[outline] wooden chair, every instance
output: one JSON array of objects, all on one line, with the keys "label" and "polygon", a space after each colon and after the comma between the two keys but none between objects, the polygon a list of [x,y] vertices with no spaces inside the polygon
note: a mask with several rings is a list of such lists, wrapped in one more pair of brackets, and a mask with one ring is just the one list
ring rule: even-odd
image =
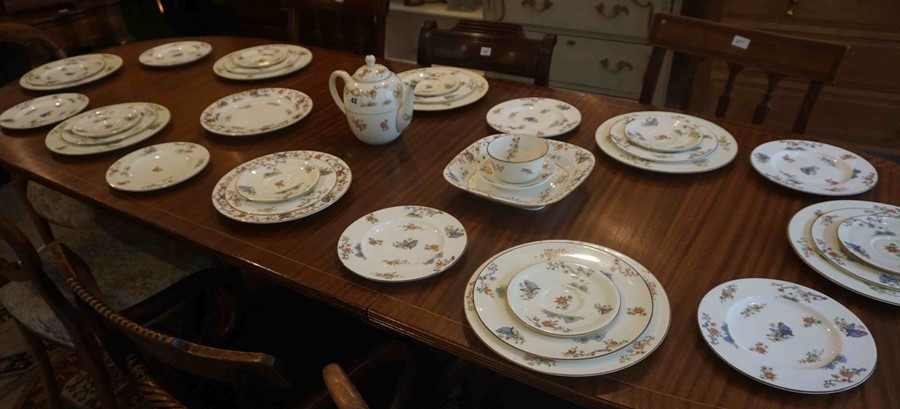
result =
[{"label": "wooden chair", "polygon": [[656,13],[654,17],[648,41],[654,48],[644,76],[642,92],[639,101],[645,104],[651,103],[667,49],[698,57],[725,61],[729,68],[729,76],[723,93],[719,98],[715,116],[724,117],[730,103],[735,80],[745,66],[765,70],[768,76],[768,83],[765,93],[754,114],[753,123],[761,125],[772,108],[771,102],[772,96],[779,82],[788,75],[809,79],[810,83],[793,127],[793,132],[802,134],[805,130],[819,94],[824,84],[831,82],[835,79],[849,47],[845,45],[795,37],[666,13]]},{"label": "wooden chair", "polygon": [[372,54],[381,59],[384,55],[386,23],[390,0],[282,0],[281,4],[287,11],[288,39],[294,43],[304,43],[347,51],[362,55]]},{"label": "wooden chair", "polygon": [[521,25],[508,23],[462,19],[452,29],[438,29],[436,22],[431,20],[425,21],[419,35],[417,63],[423,66],[429,66],[436,64],[467,68],[533,78],[535,85],[547,86],[549,81],[552,56],[557,40],[556,34],[545,34],[541,41],[527,38]]},{"label": "wooden chair", "polygon": [[32,66],[36,66],[50,60],[65,58],[66,54],[59,46],[42,31],[36,28],[23,24],[8,22],[0,23],[0,43],[9,43],[19,45],[26,49],[29,60]]},{"label": "wooden chair", "polygon": [[368,407],[356,388],[353,379],[358,380],[375,370],[389,364],[397,364],[401,369],[400,377],[388,379],[397,386],[389,407],[401,408],[411,393],[412,380],[415,374],[415,363],[411,351],[405,344],[392,340],[382,343],[375,351],[354,364],[348,373],[337,363],[328,364],[322,372],[328,389],[323,387],[308,396],[302,396],[300,402],[284,401],[283,393],[290,388],[289,368],[284,368],[279,360],[270,354],[209,347],[159,332],[134,322],[107,306],[106,296],[97,286],[90,271],[82,260],[63,244],[53,244],[53,252],[68,275],[67,282],[79,301],[81,307],[117,363],[135,378],[144,397],[156,408],[181,408],[185,406],[162,375],[166,369],[173,369],[207,379],[221,382],[234,386],[238,407],[260,409],[290,404],[298,408],[329,407],[329,395],[340,409]]}]

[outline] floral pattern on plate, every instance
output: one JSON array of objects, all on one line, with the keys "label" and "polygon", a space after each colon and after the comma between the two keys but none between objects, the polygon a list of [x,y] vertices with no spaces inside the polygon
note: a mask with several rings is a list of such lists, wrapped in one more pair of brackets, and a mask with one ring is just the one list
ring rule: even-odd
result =
[{"label": "floral pattern on plate", "polygon": [[523,190],[530,189],[541,186],[552,180],[555,176],[557,171],[557,167],[553,160],[545,160],[542,166],[541,171],[537,177],[531,181],[518,184],[507,183],[494,176],[494,169],[491,165],[490,161],[486,161],[478,168],[481,179],[499,189],[512,190]]},{"label": "floral pattern on plate", "polygon": [[[673,152],[669,153],[647,150],[639,146],[633,145],[624,134],[624,130],[627,124],[638,119],[634,117],[626,117],[625,119],[616,123],[609,132],[609,137],[612,142],[621,149],[637,158],[643,159],[652,162],[683,164],[687,162],[699,161],[713,154],[718,148],[719,142],[719,138],[715,137],[713,133],[700,125],[696,125],[701,135],[699,145],[694,148],[680,152]],[[680,116],[673,116],[673,118],[683,118]]]},{"label": "floral pattern on plate", "polygon": [[[308,65],[312,60],[312,53],[309,49],[299,46],[287,44],[280,44],[276,45],[267,45],[252,47],[236,51],[222,57],[214,63],[213,68],[215,74],[224,78],[236,80],[254,80],[271,78],[289,74],[299,70]],[[277,46],[285,49],[288,55],[284,60],[279,63],[263,68],[245,68],[237,66],[233,63],[233,58],[253,48],[264,47],[274,47]]]},{"label": "floral pattern on plate", "polygon": [[547,141],[550,148],[547,158],[555,163],[556,171],[549,183],[522,190],[514,190],[502,189],[484,180],[480,169],[487,158],[487,144],[501,135],[491,135],[475,142],[453,158],[443,171],[444,178],[452,185],[487,199],[529,210],[537,210],[563,199],[582,183],[591,172],[596,162],[592,153],[578,146],[559,141]]},{"label": "floral pattern on plate", "polygon": [[430,75],[439,75],[450,74],[456,77],[460,85],[452,92],[447,94],[432,96],[414,96],[414,111],[440,111],[454,109],[471,104],[481,99],[487,92],[489,88],[487,80],[481,75],[475,72],[462,69],[446,67],[427,67],[402,72],[396,75],[407,85],[413,77],[424,78]]},{"label": "floral pattern on plate", "polygon": [[60,85],[75,82],[91,76],[101,71],[104,67],[104,63],[103,59],[95,55],[80,57],[72,57],[66,58],[45,64],[25,74],[24,78],[27,83],[36,86],[47,86]]},{"label": "floral pattern on plate", "polygon": [[[648,356],[659,347],[666,335],[670,324],[671,313],[668,298],[664,289],[653,275],[645,268],[634,260],[614,250],[589,243],[561,240],[550,240],[542,242],[552,245],[571,244],[603,251],[613,254],[639,273],[650,289],[653,300],[654,313],[646,330],[633,342],[614,353],[593,358],[574,360],[559,360],[546,358],[523,352],[500,340],[479,319],[473,299],[475,295],[483,292],[494,293],[494,286],[478,286],[480,273],[492,262],[493,258],[488,260],[477,269],[469,281],[464,296],[464,311],[467,321],[478,338],[500,356],[519,366],[545,374],[574,377],[582,377],[600,375],[615,372],[634,365]],[[517,247],[527,246],[535,243],[528,243]]]},{"label": "floral pattern on plate", "polygon": [[180,183],[192,177],[204,169],[209,161],[209,153],[207,149],[200,145],[188,142],[170,142],[149,146],[132,152],[118,160],[109,168],[106,174],[107,183],[113,188],[125,191],[151,191],[160,189]]},{"label": "floral pattern on plate", "polygon": [[201,41],[178,41],[157,46],[144,51],[139,57],[139,62],[147,66],[162,67],[176,66],[190,63],[201,59],[209,54],[213,47],[208,43]]},{"label": "floral pattern on plate", "polygon": [[679,116],[639,115],[627,122],[623,133],[631,143],[651,151],[670,153],[681,152],[696,147],[709,132],[702,129],[688,117]]},{"label": "floral pattern on plate", "polygon": [[280,163],[266,163],[258,168],[248,170],[241,174],[236,181],[236,186],[239,193],[251,201],[262,202],[276,202],[290,199],[305,194],[314,187],[320,176],[320,169],[310,161],[290,159]]},{"label": "floral pattern on plate", "polygon": [[291,125],[303,119],[311,110],[314,102],[304,93],[289,88],[260,88],[246,91],[230,95],[215,102],[206,108],[202,113],[200,119],[201,125],[208,131],[223,135],[234,136],[254,135],[281,129]]},{"label": "floral pattern on plate", "polygon": [[818,142],[799,140],[779,140],[765,143],[756,147],[751,154],[751,164],[762,176],[780,185],[803,192],[832,196],[852,195],[867,191],[876,185],[878,178],[876,169],[866,160],[851,152],[838,147]]},{"label": "floral pattern on plate", "polygon": [[[314,151],[287,151],[267,155],[248,161],[233,169],[221,178],[214,188],[211,198],[214,207],[223,215],[237,221],[256,224],[266,224],[286,222],[309,216],[326,208],[341,198],[349,188],[352,178],[349,166],[340,158],[326,153]],[[292,159],[307,160],[319,167],[320,176],[314,188],[308,193],[285,201],[270,203],[253,202],[247,199],[237,191],[236,182],[239,176],[245,171],[258,168],[263,164],[283,162]]]},{"label": "floral pattern on plate", "polygon": [[[874,285],[889,287],[895,290],[900,290],[900,276],[880,270],[858,260],[846,252],[840,241],[838,234],[839,226],[852,217],[868,213],[867,208],[846,208],[833,210],[823,214],[816,219],[810,228],[810,232],[815,248],[828,260],[834,265],[857,278]],[[870,217],[881,216],[876,214]]]},{"label": "floral pattern on plate", "polygon": [[126,131],[130,129],[140,122],[141,117],[141,113],[133,107],[118,105],[114,105],[91,110],[80,115],[72,120],[69,130],[73,133],[82,137],[97,138],[102,138]]},{"label": "floral pattern on plate", "polygon": [[[728,164],[736,157],[738,150],[737,143],[733,136],[724,129],[714,123],[699,118],[686,115],[660,111],[645,111],[620,115],[609,119],[599,126],[595,134],[595,140],[599,148],[611,158],[627,165],[650,171],[677,174],[687,174],[711,171],[722,167]],[[653,161],[638,157],[622,149],[612,141],[610,135],[614,126],[625,119],[636,115],[679,116],[685,116],[709,130],[717,139],[717,148],[710,154],[690,161],[669,163]]]},{"label": "floral pattern on plate", "polygon": [[283,62],[288,56],[287,48],[279,45],[265,45],[263,46],[253,47],[238,51],[230,54],[232,63],[238,67],[254,69],[266,68]]},{"label": "floral pattern on plate", "polygon": [[[842,248],[864,262],[876,268],[900,275],[900,240],[897,235],[900,231],[900,219],[891,217],[877,216],[860,216],[849,218],[839,225],[837,232]],[[893,287],[900,288],[900,276],[894,275]]]},{"label": "floral pattern on plate", "polygon": [[788,224],[788,235],[789,241],[795,251],[807,265],[826,278],[839,285],[866,297],[894,305],[900,306],[900,291],[872,284],[862,280],[831,262],[817,250],[811,232],[812,225],[819,217],[834,210],[849,208],[859,209],[858,214],[882,214],[894,217],[900,217],[900,207],[880,203],[854,200],[834,200],[810,205],[796,213]]},{"label": "floral pattern on plate", "polygon": [[489,125],[493,128],[501,132],[513,134],[522,134],[543,137],[550,137],[557,136],[570,131],[579,125],[581,121],[581,114],[579,110],[570,104],[553,99],[547,98],[532,97],[515,99],[498,104],[489,110],[486,118]]},{"label": "floral pattern on plate", "polygon": [[357,220],[345,229],[339,240],[337,250],[341,262],[354,273],[371,280],[386,282],[405,282],[426,278],[444,271],[458,261],[466,247],[467,237],[464,227],[456,218],[440,210],[421,206],[398,206],[375,211]]},{"label": "floral pattern on plate", "polygon": [[784,281],[756,278],[736,280],[721,284],[708,292],[698,307],[699,330],[707,343],[719,357],[744,374],[767,385],[790,391],[814,394],[839,392],[858,386],[870,376],[876,364],[877,354],[875,342],[861,320],[841,304],[818,292],[797,284]]},{"label": "floral pattern on plate", "polygon": [[[111,54],[89,54],[55,61],[36,68],[22,76],[19,82],[22,87],[31,90],[55,90],[73,87],[83,85],[103,78],[110,75],[121,67],[123,62],[119,56]],[[37,75],[41,70],[54,69],[60,64],[65,64],[64,61],[73,60],[84,61],[85,64],[95,67],[101,67],[98,71],[91,75],[79,79],[75,81],[61,83],[43,84],[36,84],[29,81],[30,76]]]},{"label": "floral pattern on plate", "polygon": [[89,98],[85,95],[74,93],[67,93],[43,96],[26,101],[9,108],[0,115],[0,126],[9,129],[30,129],[52,124],[66,119],[82,111],[89,104]]},{"label": "floral pattern on plate", "polygon": [[73,132],[72,128],[75,123],[87,116],[92,116],[97,110],[82,113],[65,121],[60,133],[62,140],[70,144],[84,147],[89,146],[106,145],[126,139],[135,135],[153,124],[157,117],[156,110],[148,108],[144,103],[133,103],[131,104],[121,104],[99,108],[99,110],[105,110],[110,108],[126,110],[130,111],[134,110],[140,112],[139,121],[135,124],[122,132],[102,137],[88,137],[79,135]]},{"label": "floral pattern on plate", "polygon": [[[474,303],[477,315],[485,326],[499,339],[511,346],[533,355],[556,360],[572,360],[592,358],[610,354],[626,347],[644,332],[652,319],[653,307],[651,290],[638,271],[614,253],[575,243],[548,241],[518,246],[495,255],[479,272],[475,286]],[[621,312],[612,324],[601,330],[573,337],[559,337],[535,330],[532,325],[558,329],[567,318],[563,316],[537,316],[526,325],[511,312],[506,299],[517,291],[509,286],[512,279],[518,272],[537,263],[545,263],[547,270],[560,269],[559,263],[571,263],[580,264],[608,277],[619,291]]]},{"label": "floral pattern on plate", "polygon": [[[97,145],[79,145],[70,143],[63,139],[63,133],[67,132],[71,118],[56,125],[47,135],[45,139],[45,144],[52,152],[64,155],[87,155],[112,151],[139,143],[153,136],[165,127],[171,119],[170,110],[158,104],[142,102],[140,103],[129,103],[121,105],[133,105],[142,112],[142,122],[122,134],[123,138],[114,142]],[[145,127],[143,118],[154,118]]]}]

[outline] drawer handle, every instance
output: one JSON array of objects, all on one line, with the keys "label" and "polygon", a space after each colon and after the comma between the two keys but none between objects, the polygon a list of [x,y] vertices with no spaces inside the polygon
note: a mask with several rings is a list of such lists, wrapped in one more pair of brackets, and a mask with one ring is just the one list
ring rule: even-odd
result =
[{"label": "drawer handle", "polygon": [[540,13],[552,7],[553,2],[549,0],[543,0],[542,5],[537,5],[536,0],[523,0],[521,4],[524,7],[528,6],[532,11]]},{"label": "drawer handle", "polygon": [[601,2],[601,3],[595,6],[596,11],[602,16],[607,18],[612,19],[616,17],[620,14],[629,15],[630,11],[628,7],[617,4],[612,8],[612,12],[609,14],[606,13],[605,4]]},{"label": "drawer handle", "polygon": [[608,58],[604,58],[604,59],[600,61],[600,65],[606,70],[612,73],[618,73],[625,69],[629,71],[633,71],[633,67],[630,63],[623,60],[619,60],[616,64],[615,68],[610,68],[610,62]]},{"label": "drawer handle", "polygon": [[799,6],[800,2],[800,0],[790,0],[790,8],[786,11],[786,15],[789,16],[793,16],[794,14],[794,8],[795,6]]}]

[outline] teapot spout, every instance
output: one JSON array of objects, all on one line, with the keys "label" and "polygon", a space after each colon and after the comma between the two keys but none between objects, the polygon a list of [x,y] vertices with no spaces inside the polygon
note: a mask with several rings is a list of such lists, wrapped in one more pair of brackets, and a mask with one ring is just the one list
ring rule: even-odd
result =
[{"label": "teapot spout", "polygon": [[396,121],[396,127],[398,132],[402,132],[409,124],[413,116],[414,106],[414,91],[416,86],[419,81],[418,79],[411,79],[409,84],[401,83],[401,88],[403,91],[403,96],[401,100],[401,105],[398,111]]}]

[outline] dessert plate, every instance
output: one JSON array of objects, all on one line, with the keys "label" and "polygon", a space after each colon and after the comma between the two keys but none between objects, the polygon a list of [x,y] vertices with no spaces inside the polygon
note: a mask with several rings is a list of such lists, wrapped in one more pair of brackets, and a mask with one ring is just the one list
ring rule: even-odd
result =
[{"label": "dessert plate", "polygon": [[[900,290],[900,276],[880,270],[858,260],[846,253],[841,245],[838,235],[839,226],[852,217],[866,213],[866,208],[845,208],[830,211],[821,215],[815,220],[810,229],[810,234],[813,239],[813,243],[817,250],[830,262],[855,277],[871,284],[889,287],[895,290]],[[878,217],[876,214],[871,217]]]},{"label": "dessert plate", "polygon": [[[216,74],[224,78],[238,80],[254,80],[271,78],[289,74],[299,70],[308,65],[312,60],[312,55],[311,51],[303,47],[287,44],[280,44],[276,45],[268,45],[252,47],[234,52],[222,57],[214,63],[213,69]],[[263,68],[245,68],[238,66],[233,63],[233,56],[242,54],[259,47],[277,47],[285,49],[287,55],[284,60],[279,63]]]},{"label": "dessert plate", "polygon": [[751,154],[751,165],[764,177],[780,185],[803,192],[832,196],[852,195],[867,191],[876,185],[878,178],[875,168],[866,160],[851,152],[835,146],[817,142],[801,140],[779,140],[765,143],[756,147]]},{"label": "dessert plate", "polygon": [[546,158],[554,163],[556,170],[548,183],[521,190],[503,189],[485,181],[480,169],[487,158],[487,144],[501,135],[497,134],[480,139],[458,154],[444,169],[443,174],[446,181],[456,187],[487,199],[529,210],[537,210],[563,199],[582,183],[591,172],[595,163],[594,155],[583,148],[563,142],[549,141],[550,150]]},{"label": "dessert plate", "polygon": [[581,115],[577,108],[567,103],[553,99],[545,98],[521,98],[500,103],[489,110],[487,116],[487,122],[493,128],[503,133],[531,135],[541,137],[553,137],[567,132],[578,126],[581,121]]},{"label": "dessert plate", "polygon": [[[106,145],[123,140],[132,136],[151,125],[157,118],[156,110],[146,109],[145,105],[138,103],[134,104],[121,104],[115,108],[134,109],[141,113],[139,122],[133,126],[120,133],[99,138],[81,136],[72,132],[72,124],[84,115],[92,114],[93,112],[86,112],[73,117],[66,121],[60,135],[64,141],[74,145],[83,146],[87,146]],[[107,106],[99,109],[106,109],[114,106]]]},{"label": "dessert plate", "polygon": [[[117,70],[122,66],[122,59],[116,55],[110,54],[86,54],[88,55],[77,56],[51,62],[33,69],[21,77],[19,83],[24,88],[32,90],[54,90],[78,86],[93,82],[108,76]],[[74,60],[88,67],[87,71],[80,72],[93,72],[93,74],[83,77],[73,81],[47,83],[45,76],[41,81],[41,71],[59,71],[60,65],[68,64]],[[31,82],[31,78],[37,78],[38,83]]]},{"label": "dessert plate", "polygon": [[[507,293],[507,302],[514,315],[524,323],[550,335],[561,336],[580,336],[603,329],[612,323],[619,311],[620,301],[619,293],[611,278],[582,264],[571,262],[559,262],[554,264],[540,263],[524,268],[513,276],[506,288],[514,290]],[[554,325],[546,326],[539,323],[547,319],[554,319]]]},{"label": "dessert plate", "polygon": [[126,191],[139,192],[158,190],[180,183],[196,175],[206,167],[209,161],[209,153],[207,149],[200,145],[188,142],[170,142],[150,146],[137,150],[126,155],[111,165],[106,174],[107,183],[114,189]]},{"label": "dessert plate", "polygon": [[826,278],[843,287],[869,298],[890,304],[900,306],[900,291],[868,283],[860,279],[832,263],[817,251],[810,233],[811,227],[818,217],[831,211],[846,208],[853,208],[860,209],[857,214],[886,215],[893,217],[900,217],[900,207],[873,202],[850,200],[838,200],[814,204],[802,209],[793,216],[788,226],[788,235],[789,241],[795,251],[807,265]]},{"label": "dessert plate", "polygon": [[421,70],[421,79],[417,84],[414,90],[414,95],[420,97],[438,97],[453,93],[458,90],[464,81],[449,71],[425,70]]},{"label": "dessert plate", "polygon": [[[484,282],[479,280],[480,273],[489,266],[493,259],[489,259],[475,271],[467,286],[464,297],[466,319],[477,337],[488,347],[502,357],[519,366],[545,374],[573,377],[580,377],[600,375],[618,371],[631,366],[644,359],[655,351],[666,336],[670,323],[671,313],[668,298],[663,288],[654,276],[645,268],[634,260],[614,250],[589,243],[561,240],[549,240],[539,243],[576,245],[603,251],[613,254],[622,260],[646,282],[651,291],[654,313],[647,329],[633,342],[611,354],[592,358],[575,360],[559,360],[545,358],[522,352],[497,338],[481,321],[478,317],[473,299],[475,295],[487,293],[498,296],[496,282]],[[528,246],[536,243],[528,243],[517,247]]]},{"label": "dessert plate", "polygon": [[166,67],[187,64],[201,59],[209,54],[213,47],[208,43],[200,41],[180,41],[161,45],[148,49],[139,56],[139,62],[147,66],[160,67]]},{"label": "dessert plate", "polygon": [[718,148],[718,139],[709,131],[697,125],[696,132],[700,133],[700,137],[701,143],[693,148],[679,152],[672,152],[668,153],[649,150],[631,143],[624,133],[627,124],[636,120],[635,118],[630,118],[616,123],[610,131],[609,136],[613,143],[621,149],[638,158],[653,162],[670,163],[689,162],[702,159],[714,153]]},{"label": "dessert plate", "polygon": [[[483,323],[497,338],[513,347],[537,356],[559,360],[585,359],[611,354],[625,347],[635,340],[646,330],[653,315],[652,296],[649,287],[638,272],[615,254],[596,248],[575,244],[550,241],[537,242],[507,250],[493,257],[480,271],[473,300],[477,315]],[[528,290],[527,288],[512,288],[509,283],[518,272],[537,263],[543,263],[546,270],[553,271],[563,270],[567,262],[587,267],[579,273],[582,278],[595,273],[607,275],[620,293],[620,313],[613,323],[604,329],[574,337],[552,336],[535,328],[542,328],[564,332],[563,326],[571,317],[554,311],[541,311],[527,317],[527,324],[520,321],[510,310],[507,299]]]},{"label": "dessert plate", "polygon": [[481,99],[487,92],[489,88],[487,80],[481,75],[472,71],[449,67],[427,67],[400,72],[398,75],[407,85],[413,77],[417,77],[420,81],[431,75],[453,75],[459,83],[459,87],[452,92],[443,95],[427,96],[414,96],[414,111],[440,111],[454,109],[471,104]]},{"label": "dessert plate", "polygon": [[[128,103],[123,105],[134,107],[142,112],[142,122],[137,125],[130,130],[116,136],[121,140],[97,145],[80,145],[67,142],[62,135],[73,136],[68,131],[69,119],[58,124],[48,133],[45,139],[45,144],[52,152],[64,155],[87,155],[107,152],[136,144],[150,138],[161,130],[171,120],[171,115],[168,109],[158,104],[142,102]],[[144,121],[150,121],[145,127]],[[85,139],[96,140],[96,138],[83,138]]]},{"label": "dessert plate", "polygon": [[735,280],[721,284],[708,292],[701,301],[698,311],[699,328],[706,342],[720,358],[742,373],[764,384],[789,391],[817,394],[839,392],[858,386],[872,374],[877,360],[877,352],[875,342],[861,320],[841,304],[818,292],[803,286],[785,281],[757,278]]},{"label": "dessert plate", "polygon": [[258,168],[247,170],[238,177],[236,183],[237,191],[249,200],[260,202],[277,202],[293,198],[309,192],[316,184],[320,176],[320,169],[308,160],[289,159],[283,162],[276,163],[272,162],[263,164]]},{"label": "dessert plate", "polygon": [[94,138],[102,138],[120,133],[130,129],[140,122],[141,118],[141,113],[135,108],[131,106],[121,105],[113,105],[92,110],[79,115],[71,121],[70,131],[75,134],[83,137]]},{"label": "dessert plate", "polygon": [[[646,111],[620,115],[607,120],[600,125],[595,134],[595,139],[599,148],[612,158],[627,165],[646,170],[665,173],[684,174],[706,172],[720,168],[730,163],[737,155],[737,143],[733,136],[721,127],[711,122],[702,119],[681,114],[659,111]],[[713,136],[717,138],[718,144],[716,150],[705,156],[685,162],[676,162],[672,163],[651,161],[636,156],[616,145],[611,139],[610,134],[613,127],[619,122],[637,115],[649,115],[690,117],[694,121],[712,132]]]},{"label": "dessert plate", "polygon": [[554,161],[550,160],[546,160],[543,165],[538,177],[528,182],[515,184],[506,182],[499,179],[494,175],[494,170],[489,161],[485,161],[478,169],[479,175],[484,181],[499,189],[514,190],[525,190],[541,186],[552,180],[555,176],[557,171],[557,167]]},{"label": "dessert plate", "polygon": [[239,67],[253,69],[267,68],[282,62],[288,57],[287,47],[276,45],[263,45],[265,46],[252,47],[229,54],[233,64]]},{"label": "dessert plate", "polygon": [[628,121],[624,129],[624,134],[631,143],[651,151],[672,153],[681,152],[695,147],[702,141],[704,136],[699,125],[687,117],[652,115],[638,115]]},{"label": "dessert plate", "polygon": [[233,94],[214,102],[203,111],[200,118],[201,125],[210,132],[231,136],[239,136],[254,135],[269,132],[287,127],[303,119],[311,110],[314,102],[304,93],[289,88],[260,88]]},{"label": "dessert plate", "polygon": [[98,73],[104,68],[104,63],[103,59],[95,55],[91,56],[73,57],[63,59],[48,63],[29,72],[24,77],[25,81],[34,86],[46,86],[61,85],[79,81]]},{"label": "dessert plate", "polygon": [[[255,224],[268,224],[285,222],[305,217],[317,213],[339,200],[348,191],[352,177],[349,166],[338,157],[326,153],[314,151],[288,151],[270,154],[246,162],[226,173],[215,186],[211,197],[213,205],[224,216],[237,221]],[[269,163],[281,163],[289,160],[303,160],[308,161],[319,168],[320,176],[310,193],[279,202],[267,203],[250,201],[240,194],[236,186],[236,181],[242,173]]]},{"label": "dessert plate", "polygon": [[384,282],[405,282],[426,278],[444,271],[458,261],[466,248],[467,238],[464,227],[456,218],[440,210],[421,206],[397,206],[376,211],[357,220],[345,229],[338,242],[337,253],[342,263],[353,272],[367,279]]},{"label": "dessert plate", "polygon": [[[900,219],[894,217],[876,216],[859,216],[849,218],[838,226],[837,233],[841,246],[847,251],[871,266],[895,274],[900,274],[900,240],[897,235],[900,231]],[[897,287],[900,288],[900,276],[897,276]]]},{"label": "dessert plate", "polygon": [[89,98],[85,95],[74,93],[65,93],[40,97],[26,101],[9,108],[0,115],[0,126],[9,129],[30,129],[52,124],[66,119],[82,111],[89,104]]}]

